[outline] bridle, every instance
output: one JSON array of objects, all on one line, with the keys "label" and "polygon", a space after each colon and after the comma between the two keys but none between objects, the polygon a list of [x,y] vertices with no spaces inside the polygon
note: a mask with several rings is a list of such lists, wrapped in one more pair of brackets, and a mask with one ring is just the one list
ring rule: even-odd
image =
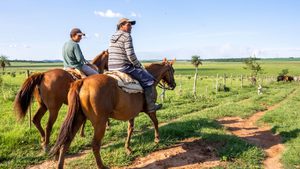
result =
[{"label": "bridle", "polygon": [[[173,90],[174,88],[175,87],[170,87],[169,84],[166,88],[165,83],[162,83],[160,80],[158,83],[158,87],[164,90]],[[169,77],[173,77],[174,75],[171,70],[171,66],[168,64],[167,66],[170,68],[166,71],[169,73]],[[173,83],[174,83],[174,81],[170,82]]]}]

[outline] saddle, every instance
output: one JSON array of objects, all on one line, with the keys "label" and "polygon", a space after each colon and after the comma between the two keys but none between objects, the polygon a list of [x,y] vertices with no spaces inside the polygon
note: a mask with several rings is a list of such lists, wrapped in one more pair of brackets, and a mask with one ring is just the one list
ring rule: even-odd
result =
[{"label": "saddle", "polygon": [[119,87],[124,91],[128,93],[143,93],[143,89],[139,82],[131,77],[131,76],[125,73],[118,71],[108,71],[103,74],[105,74],[112,77],[117,80],[118,84]]},{"label": "saddle", "polygon": [[[65,70],[70,74],[71,74],[74,80],[77,80],[82,79],[87,77],[87,76],[84,72],[79,70],[75,68],[64,68],[64,70]],[[96,65],[90,64],[88,64],[86,65],[97,71],[98,73],[98,69]]]},{"label": "saddle", "polygon": [[78,80],[86,77],[88,77],[84,74],[85,73],[77,69],[73,68],[64,68],[64,70],[65,70],[71,75],[74,80]]}]

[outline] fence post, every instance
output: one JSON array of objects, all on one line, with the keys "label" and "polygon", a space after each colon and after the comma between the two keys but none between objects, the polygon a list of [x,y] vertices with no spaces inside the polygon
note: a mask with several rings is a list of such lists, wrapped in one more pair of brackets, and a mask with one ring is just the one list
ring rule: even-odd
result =
[{"label": "fence post", "polygon": [[163,84],[163,86],[162,90],[163,90],[160,96],[162,103],[164,103],[165,99],[165,92],[166,88],[165,90],[165,84]]},{"label": "fence post", "polygon": [[216,82],[216,94],[218,91],[218,83],[219,75],[217,73]]},{"label": "fence post", "polygon": [[223,82],[225,88],[226,85],[226,73],[224,73]]},{"label": "fence post", "polygon": [[243,88],[243,75],[241,75],[241,88]]},{"label": "fence post", "polygon": [[232,80],[233,82],[232,78],[233,80],[233,75],[231,73],[230,78],[230,86],[232,89]]}]

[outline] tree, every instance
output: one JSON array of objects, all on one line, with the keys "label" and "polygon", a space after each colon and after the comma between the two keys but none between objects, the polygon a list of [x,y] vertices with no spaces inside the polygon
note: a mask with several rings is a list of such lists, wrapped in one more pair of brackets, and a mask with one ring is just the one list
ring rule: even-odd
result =
[{"label": "tree", "polygon": [[3,72],[6,66],[10,66],[10,63],[7,56],[1,55],[0,58],[0,67],[1,65]]},{"label": "tree", "polygon": [[256,60],[255,54],[254,57],[250,56],[249,58],[244,61],[245,65],[246,63],[246,67],[244,67],[244,69],[248,69],[251,70],[251,79],[250,79],[252,84],[254,85],[256,84],[256,80],[258,73],[262,73],[263,69],[262,68],[258,62],[256,62],[257,58]]},{"label": "tree", "polygon": [[195,67],[195,74],[194,78],[193,93],[194,97],[196,97],[196,87],[197,81],[198,71],[198,67],[201,63],[202,66],[202,60],[201,62],[200,56],[195,55],[193,56],[192,57],[191,62]]}]

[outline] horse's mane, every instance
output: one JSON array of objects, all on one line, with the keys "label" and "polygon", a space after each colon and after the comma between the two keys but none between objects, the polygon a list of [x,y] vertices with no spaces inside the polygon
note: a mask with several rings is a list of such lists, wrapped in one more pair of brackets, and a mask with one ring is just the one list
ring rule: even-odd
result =
[{"label": "horse's mane", "polygon": [[[103,54],[109,51],[107,50],[105,50],[103,51],[95,57],[92,61],[92,63],[94,63],[100,60],[99,59],[101,60],[105,58],[102,57],[106,55]],[[101,57],[101,58],[100,59],[100,57]]]},{"label": "horse's mane", "polygon": [[160,70],[164,67],[165,64],[163,63],[152,63],[149,65],[145,66],[145,69],[150,73],[154,76],[152,77],[159,77],[161,75],[161,71],[157,71]]},{"label": "horse's mane", "polygon": [[103,73],[104,70],[108,70],[108,56],[109,58],[108,50],[105,50],[103,51],[94,58],[91,63],[96,65],[98,68],[100,73]]}]

